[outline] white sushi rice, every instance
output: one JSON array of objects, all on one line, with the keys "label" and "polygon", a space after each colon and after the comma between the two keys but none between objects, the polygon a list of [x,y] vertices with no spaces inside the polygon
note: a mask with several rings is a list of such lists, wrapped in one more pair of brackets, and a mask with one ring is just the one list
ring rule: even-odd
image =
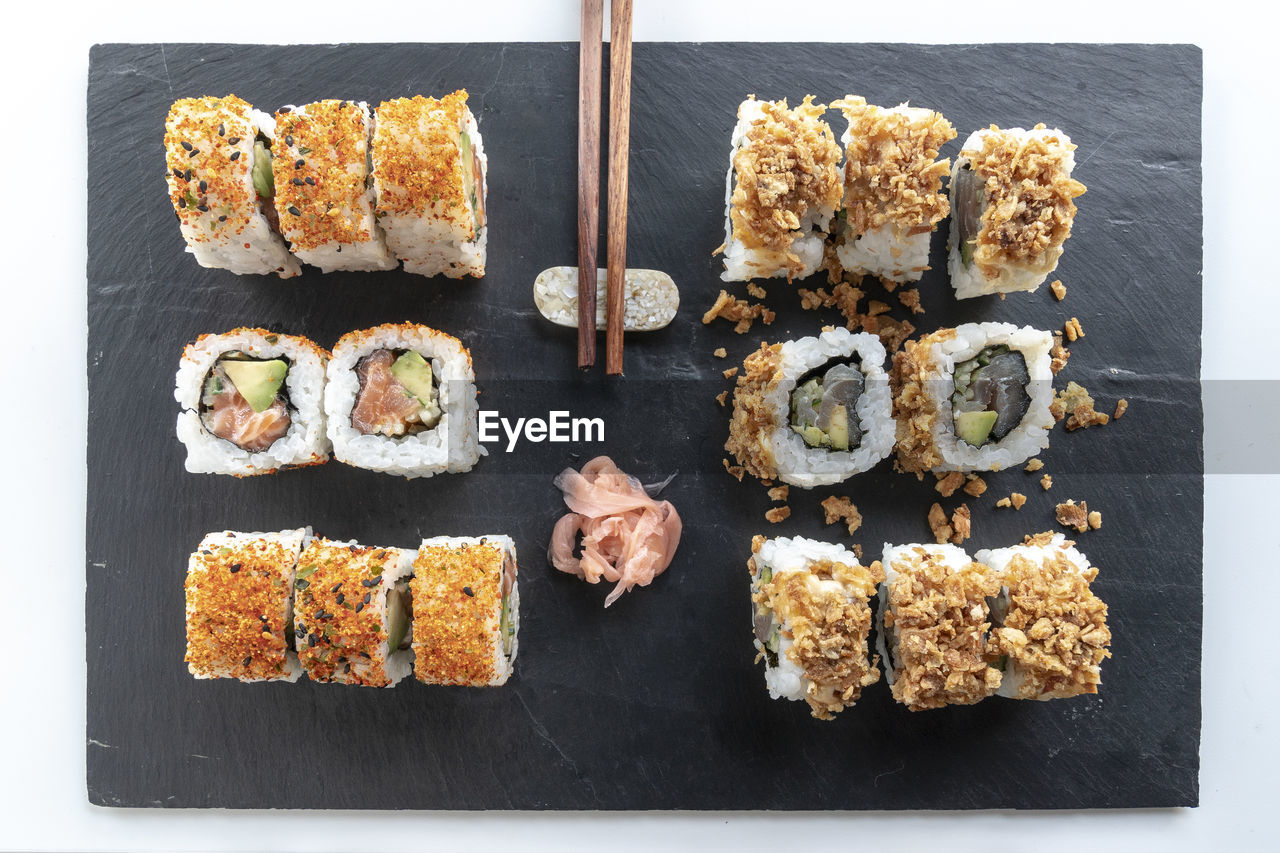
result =
[{"label": "white sushi rice", "polygon": [[[852,566],[859,566],[859,560],[853,552],[839,545],[799,537],[766,539],[754,556],[758,570],[768,566],[774,578],[786,572],[807,572],[814,563],[829,561]],[[783,615],[775,613],[775,618],[779,620],[779,643],[776,666],[769,666],[766,659],[765,679],[771,698],[803,701],[812,683],[805,675],[804,671],[787,653],[794,642],[786,635],[790,633],[790,623]],[[839,582],[831,579],[819,580],[822,588],[836,591],[848,598],[848,592]],[[757,637],[752,640],[758,652],[764,654],[765,646]],[[752,596],[760,589],[758,572],[752,583]]]},{"label": "white sushi rice", "polygon": [[[186,347],[176,374],[174,396],[181,409],[176,424],[177,437],[187,448],[186,470],[193,473],[212,473],[242,476],[270,473],[284,467],[321,463],[328,460],[330,449],[322,406],[327,352],[304,338],[257,329],[239,329],[222,335],[206,335]],[[220,356],[239,352],[256,360],[287,359],[289,365],[285,380],[289,403],[290,425],[286,434],[263,451],[250,452],[212,434],[205,428],[200,411],[204,382]]]},{"label": "white sushi rice", "polygon": [[[1002,267],[994,278],[988,278],[975,264],[965,267],[955,235],[955,221],[953,210],[952,236],[949,242],[948,268],[949,276],[957,300],[998,293],[1035,291],[1056,268],[1064,247],[1059,246],[1047,251],[1044,261],[1038,264],[1010,263]],[[995,131],[1003,135],[1011,135],[1027,139],[1042,139],[1062,152],[1065,173],[1069,176],[1074,168],[1074,146],[1067,135],[1058,129],[1035,129],[1013,128]],[[984,137],[993,132],[987,128],[973,132],[963,146],[953,165],[949,187],[954,199],[954,190],[960,171],[969,165],[971,153],[982,151]]]},{"label": "white sushi rice", "polygon": [[899,656],[896,631],[886,627],[884,617],[890,610],[890,589],[900,574],[910,574],[921,557],[930,556],[948,569],[949,573],[964,570],[972,561],[962,548],[948,544],[915,544],[895,545],[884,543],[881,562],[886,577],[879,587],[879,606],[876,619],[877,634],[876,648],[883,662],[887,682],[891,687],[897,676]]},{"label": "white sushi rice", "polygon": [[[933,444],[943,462],[933,467],[933,471],[998,471],[1024,462],[1048,446],[1054,421],[1050,408],[1053,398],[1051,359],[1052,336],[1049,332],[1010,323],[987,323],[958,325],[955,337],[935,343],[930,351],[931,369],[922,389],[938,407],[931,430]],[[951,397],[954,390],[954,371],[956,365],[976,356],[984,347],[1003,345],[1022,354],[1025,360],[1029,379],[1026,389],[1030,399],[1028,410],[1021,422],[1002,439],[975,448],[955,435]]]},{"label": "white sushi rice", "polygon": [[836,249],[843,271],[874,275],[888,281],[903,283],[919,280],[927,269],[932,231],[912,234],[889,223],[859,235],[852,235],[847,231]]},{"label": "white sushi rice", "polygon": [[[783,343],[780,368],[782,379],[766,392],[768,407],[774,414],[774,426],[764,438],[775,461],[779,480],[805,489],[838,483],[869,469],[892,452],[895,440],[891,393],[887,374],[884,369],[885,351],[877,336],[837,328],[825,331],[819,337],[808,337]],[[798,380],[807,373],[833,360],[847,358],[856,354],[865,379],[864,389],[855,406],[862,437],[859,446],[846,452],[810,447],[790,426],[790,398]]]},{"label": "white sushi rice", "polygon": [[[324,394],[324,406],[328,424],[328,436],[338,460],[356,467],[413,478],[469,471],[487,450],[478,440],[478,404],[470,355],[456,337],[416,324],[388,324],[344,335],[334,347]],[[364,435],[352,425],[351,417],[361,385],[356,369],[360,359],[378,349],[417,351],[431,366],[439,394],[440,420],[433,428],[396,438],[378,434]]]}]

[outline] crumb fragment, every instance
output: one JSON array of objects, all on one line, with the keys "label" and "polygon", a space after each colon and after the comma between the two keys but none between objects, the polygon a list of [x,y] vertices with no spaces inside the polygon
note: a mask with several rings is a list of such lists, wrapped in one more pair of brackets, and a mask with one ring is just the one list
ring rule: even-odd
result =
[{"label": "crumb fragment", "polygon": [[786,485],[782,485],[768,490],[768,495],[771,500],[777,502],[784,502],[787,500],[789,493],[789,487]]},{"label": "crumb fragment", "polygon": [[1066,323],[1064,327],[1066,337],[1069,342],[1073,342],[1085,336],[1079,320],[1075,317],[1071,317]]},{"label": "crumb fragment", "polygon": [[728,459],[722,458],[722,462],[727,472],[741,482],[745,474],[745,470],[744,466],[738,465],[731,465]]},{"label": "crumb fragment", "polygon": [[1098,425],[1105,425],[1111,420],[1109,415],[1097,412],[1094,408],[1094,400],[1084,387],[1074,382],[1069,382],[1065,390],[1057,393],[1050,407],[1051,412],[1055,420],[1060,420],[1069,413],[1065,426],[1068,431]]},{"label": "crumb fragment", "polygon": [[829,525],[841,520],[845,521],[850,535],[856,532],[862,524],[863,519],[857,508],[848,497],[840,496],[830,496],[821,502],[825,517],[825,524]]},{"label": "crumb fragment", "polygon": [[919,288],[912,288],[910,289],[905,289],[897,294],[900,303],[914,314],[924,314],[924,309],[920,303]]},{"label": "crumb fragment", "polygon": [[868,305],[867,315],[873,317],[887,313],[891,310],[889,305],[879,300],[871,300]]},{"label": "crumb fragment", "polygon": [[1082,501],[1078,504],[1069,498],[1066,502],[1057,504],[1055,508],[1055,516],[1059,524],[1074,529],[1078,532],[1085,532],[1088,528],[1088,516],[1087,501]]},{"label": "crumb fragment", "polygon": [[739,334],[744,334],[749,330],[756,319],[761,319],[767,326],[775,320],[776,313],[759,304],[752,304],[732,296],[726,291],[722,289],[714,304],[702,317],[702,324],[709,324],[718,317],[736,323],[734,331]]},{"label": "crumb fragment", "polygon": [[1037,458],[1030,460],[1024,468],[1024,472],[1031,473],[1041,470],[1044,466],[1043,462]]},{"label": "crumb fragment", "polygon": [[713,351],[713,356],[719,358],[723,358],[727,357],[727,351],[725,347],[720,347]]},{"label": "crumb fragment", "polygon": [[747,285],[747,292],[753,297],[759,299],[763,299],[767,296],[765,289],[755,282],[749,282]]},{"label": "crumb fragment", "polygon": [[825,308],[834,306],[835,302],[835,298],[823,288],[819,288],[815,291],[804,288],[799,288],[798,292],[801,298],[801,308],[804,310],[815,310],[819,308]]},{"label": "crumb fragment", "polygon": [[1017,492],[1013,492],[1010,496],[1010,500],[1012,505],[1015,510],[1020,510],[1026,502],[1026,496]]},{"label": "crumb fragment", "polygon": [[1093,510],[1088,513],[1087,520],[1089,528],[1095,530],[1100,528],[1102,524],[1102,517],[1100,511]]},{"label": "crumb fragment", "polygon": [[863,552],[861,544],[853,544],[848,547],[854,552],[860,562],[863,558]]},{"label": "crumb fragment", "polygon": [[934,488],[944,497],[949,497],[965,483],[965,476],[963,472],[954,471],[943,474],[936,474],[938,481]]},{"label": "crumb fragment", "polygon": [[1050,289],[1057,301],[1062,301],[1066,295],[1066,286],[1059,280],[1055,280],[1050,285]]},{"label": "crumb fragment", "polygon": [[765,513],[765,518],[771,523],[779,523],[790,516],[791,510],[789,506],[782,506],[771,509]]},{"label": "crumb fragment", "polygon": [[1113,416],[1113,419],[1118,420],[1124,415],[1128,407],[1128,401],[1124,398],[1120,398],[1117,402]]},{"label": "crumb fragment", "polygon": [[961,504],[951,515],[950,524],[952,531],[950,538],[951,544],[960,545],[971,536],[971,515],[969,507],[965,504]]},{"label": "crumb fragment", "polygon": [[996,503],[995,506],[999,508],[1006,508],[1011,507],[1011,502],[1010,498],[1007,497],[999,499]]},{"label": "crumb fragment", "polygon": [[1050,351],[1051,363],[1050,365],[1052,373],[1055,375],[1061,371],[1066,365],[1071,353],[1063,344],[1063,336],[1061,332],[1053,332],[1053,345]]},{"label": "crumb fragment", "polygon": [[735,377],[739,373],[739,369],[736,365],[735,367],[729,368],[722,371],[723,376],[727,379]]},{"label": "crumb fragment", "polygon": [[978,497],[985,493],[987,489],[987,484],[982,478],[975,474],[969,474],[965,485],[963,491],[973,497]]},{"label": "crumb fragment", "polygon": [[727,398],[729,392],[725,390],[716,395],[716,399],[720,406],[725,406]]},{"label": "crumb fragment", "polygon": [[934,502],[928,511],[928,523],[933,533],[937,544],[942,544],[947,542],[953,534],[953,528],[948,522],[946,514],[938,502]]},{"label": "crumb fragment", "polygon": [[1046,474],[1040,479],[1040,484],[1045,491],[1047,491],[1052,487],[1053,483],[1052,477],[1048,474]]}]

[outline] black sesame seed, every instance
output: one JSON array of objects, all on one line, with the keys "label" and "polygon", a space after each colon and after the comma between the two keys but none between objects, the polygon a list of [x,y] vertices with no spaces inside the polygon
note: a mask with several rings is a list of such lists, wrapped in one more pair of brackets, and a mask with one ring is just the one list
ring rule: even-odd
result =
[{"label": "black sesame seed", "polygon": [[317,634],[310,634],[307,641],[309,647],[315,647],[319,641]]},{"label": "black sesame seed", "polygon": [[239,137],[231,137],[227,140],[229,144],[234,145],[238,144],[242,139]]},{"label": "black sesame seed", "polygon": [[248,655],[242,662],[242,666],[247,667],[249,666],[252,660],[252,655]]},{"label": "black sesame seed", "polygon": [[295,206],[290,206],[287,211],[292,215],[297,216],[301,216],[300,210]]},{"label": "black sesame seed", "polygon": [[377,586],[381,583],[379,578],[371,578],[360,581],[363,587],[369,588]]},{"label": "black sesame seed", "polygon": [[180,179],[183,178],[184,174],[183,170],[176,168],[172,169],[174,176]]},{"label": "black sesame seed", "polygon": [[359,654],[366,659],[371,660],[371,656],[368,652],[361,651]]},{"label": "black sesame seed", "polygon": [[261,622],[267,623],[269,620],[268,616],[264,615],[260,615],[259,618]]},{"label": "black sesame seed", "polygon": [[285,139],[286,145],[291,147],[295,144],[291,134],[286,134]]},{"label": "black sesame seed", "polygon": [[294,177],[291,182],[295,185],[300,186],[304,185],[304,181],[298,177]]},{"label": "black sesame seed", "polygon": [[307,176],[304,182],[310,185],[315,186],[316,182],[313,177]]},{"label": "black sesame seed", "polygon": [[305,165],[305,159],[300,158],[296,160],[294,165],[295,169],[299,169]]},{"label": "black sesame seed", "polygon": [[197,209],[202,212],[208,212],[209,208],[207,204],[202,203],[197,205]]},{"label": "black sesame seed", "polygon": [[242,563],[235,563],[230,566],[230,572],[235,573],[239,571],[242,567]]},{"label": "black sesame seed", "polygon": [[308,580],[304,579],[297,579],[295,582],[295,586],[299,589],[305,590],[310,584]]},{"label": "black sesame seed", "polygon": [[225,136],[225,123],[220,123],[218,130],[219,137]]},{"label": "black sesame seed", "polygon": [[184,176],[187,181],[191,180],[193,176],[193,170],[187,169]]},{"label": "black sesame seed", "polygon": [[344,604],[345,598],[345,594],[339,593],[336,598],[336,603],[340,605]]},{"label": "black sesame seed", "polygon": [[357,545],[353,545],[349,546],[349,548],[350,553],[355,553],[359,550],[359,546]]},{"label": "black sesame seed", "polygon": [[182,148],[190,153],[193,149],[193,145],[189,142],[185,140],[181,140],[181,144]]},{"label": "black sesame seed", "polygon": [[472,589],[468,586],[463,586],[463,592],[469,597],[474,597],[474,593]]},{"label": "black sesame seed", "polygon": [[370,603],[371,599],[371,593],[366,593],[363,598],[363,603],[366,604]]},{"label": "black sesame seed", "polygon": [[[180,207],[184,209],[188,206],[186,202],[185,198],[179,198],[178,202]],[[210,552],[202,552],[207,554]]]},{"label": "black sesame seed", "polygon": [[192,148],[189,153],[189,158],[192,158],[200,153],[200,150],[197,148]]},{"label": "black sesame seed", "polygon": [[365,605],[364,603],[359,603],[355,608],[355,612],[358,613],[363,609]]},{"label": "black sesame seed", "polygon": [[280,108],[278,112],[281,114],[286,114],[290,112],[292,108],[285,106]]},{"label": "black sesame seed", "polygon": [[198,185],[200,193],[207,193],[207,181],[201,180]]},{"label": "black sesame seed", "polygon": [[337,593],[340,589],[342,585],[341,581],[334,585],[331,591]]},{"label": "black sesame seed", "polygon": [[295,634],[299,639],[307,634],[307,630],[304,624],[300,623],[295,623]]},{"label": "black sesame seed", "polygon": [[220,216],[218,221],[220,222],[224,222],[228,219],[226,215],[221,215],[223,216]]},{"label": "black sesame seed", "polygon": [[326,611],[322,611],[317,614],[317,618],[323,620],[329,620],[333,618],[333,614]]},{"label": "black sesame seed", "polygon": [[230,155],[229,160],[234,161],[238,160],[241,152],[235,151]]},{"label": "black sesame seed", "polygon": [[344,674],[346,674],[350,673],[351,669],[351,664],[347,663],[344,668]]}]

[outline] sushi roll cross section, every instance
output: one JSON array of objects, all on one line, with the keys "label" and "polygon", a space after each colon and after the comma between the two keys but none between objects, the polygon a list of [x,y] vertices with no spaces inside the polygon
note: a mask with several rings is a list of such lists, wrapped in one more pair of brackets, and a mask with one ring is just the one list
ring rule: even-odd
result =
[{"label": "sushi roll cross section", "polygon": [[281,229],[298,258],[327,272],[338,270],[387,270],[397,268],[398,260],[387,250],[385,238],[373,214],[373,193],[370,169],[372,116],[366,102],[324,100],[302,106],[284,107],[276,113],[276,155],[273,160],[274,202]]},{"label": "sushi roll cross section", "polygon": [[273,203],[274,189],[271,158],[275,121],[235,95],[179,99],[172,106],[166,121],[165,144],[168,191],[188,249],[202,267],[226,269],[237,274],[276,274],[283,279],[299,275],[302,269],[280,236]]},{"label": "sushi roll cross section", "polygon": [[1055,270],[1072,226],[1077,207],[1073,201],[1087,190],[1083,183],[1072,178],[1075,147],[1066,134],[1038,123],[1032,130],[990,128],[974,132],[966,141],[953,166],[949,188],[953,213],[948,262],[950,279],[958,299],[997,293],[1033,291]]},{"label": "sushi roll cross section", "polygon": [[411,616],[407,575],[411,574],[414,552],[400,549],[362,546],[354,542],[337,542],[316,537],[299,556],[295,582],[295,640],[301,664],[310,680],[378,687],[392,686],[412,671],[408,629]]},{"label": "sushi roll cross section", "polygon": [[404,262],[405,271],[428,276],[443,275],[450,278],[483,277],[485,270],[487,235],[487,162],[478,125],[467,105],[467,91],[461,89],[440,99],[418,96],[385,101],[376,108],[372,161],[377,216],[386,233],[388,248]]},{"label": "sushi roll cross section", "polygon": [[504,536],[452,538],[440,537],[424,540],[414,560],[411,590],[413,607],[412,644],[415,657],[415,678],[429,684],[480,686],[499,686],[509,679],[517,652],[519,613],[516,551],[511,538]]},{"label": "sushi roll cross section", "polygon": [[240,533],[229,531],[208,534],[190,557],[185,584],[186,640],[185,660],[191,674],[198,678],[233,678],[246,682],[271,681],[296,681],[303,672],[292,646],[294,575],[299,555],[310,529],[297,529],[271,533]]},{"label": "sushi roll cross section", "polygon": [[844,189],[836,253],[845,272],[875,275],[892,282],[918,281],[928,267],[930,238],[938,223],[949,215],[949,202],[942,190],[943,179],[950,171],[950,159],[938,159],[939,148],[957,135],[953,127],[939,112],[903,105],[890,109],[869,105],[864,98],[850,95],[831,104],[842,111],[849,125],[841,140],[845,148]]},{"label": "sushi roll cross section", "polygon": [[214,473],[244,476],[269,473],[287,467],[321,464],[328,460],[330,446],[325,431],[322,401],[327,351],[307,339],[254,328],[243,328],[219,335],[204,335],[185,348],[175,380],[175,398],[180,406],[176,433],[187,449],[186,470],[195,473]]},{"label": "sushi roll cross section", "polygon": [[729,438],[724,446],[748,472],[761,479],[781,481],[806,488],[837,483],[868,469],[892,452],[896,432],[891,415],[891,398],[883,345],[876,336],[838,328],[825,330],[821,335],[762,347],[747,358],[737,380]]},{"label": "sushi roll cross section", "polygon": [[726,180],[726,238],[719,250],[724,253],[724,281],[747,281],[759,278],[785,277],[789,281],[811,275],[822,265],[825,238],[843,194],[840,167],[841,150],[829,125],[821,118],[826,109],[807,95],[800,105],[790,109],[785,101],[757,101],[753,96],[739,105],[737,124],[732,135],[730,163]]},{"label": "sushi roll cross section", "polygon": [[815,718],[828,720],[857,701],[863,688],[879,681],[880,673],[867,645],[873,619],[870,601],[884,576],[878,563],[863,567],[854,554],[841,546],[798,537],[769,539],[755,535],[748,564],[752,586],[754,644],[765,665],[765,678],[771,697],[806,701]]}]

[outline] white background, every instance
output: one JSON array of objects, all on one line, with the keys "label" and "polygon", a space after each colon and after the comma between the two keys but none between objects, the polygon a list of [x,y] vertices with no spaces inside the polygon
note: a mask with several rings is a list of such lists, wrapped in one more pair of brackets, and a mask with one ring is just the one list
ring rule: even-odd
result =
[{"label": "white background", "polygon": [[[1048,850],[1258,850],[1275,843],[1277,659],[1273,647],[1280,589],[1280,526],[1273,521],[1277,475],[1206,477],[1204,712],[1200,809],[1145,812],[783,815],[756,813],[546,814],[161,811],[97,809],[86,802],[84,717],[85,291],[85,103],[89,46],[95,42],[168,41],[321,42],[356,41],[576,41],[578,2],[418,2],[395,14],[389,5],[314,2],[292,6],[262,3],[233,15],[236,4],[98,3],[82,11],[47,2],[8,10],[3,64],[9,131],[3,133],[4,187],[0,358],[4,556],[0,558],[0,647],[10,667],[0,678],[0,848],[124,850],[293,849],[297,850],[494,849],[806,848],[968,849],[1012,845]],[[1204,48],[1204,379],[1280,379],[1272,351],[1275,335],[1255,318],[1280,318],[1280,292],[1273,259],[1273,163],[1280,134],[1275,103],[1275,28],[1254,19],[1243,3],[1080,2],[1069,4],[1001,4],[996,14],[962,3],[821,4],[639,0],[635,21],[636,40],[1192,42]],[[1236,441],[1276,454],[1275,392],[1253,383],[1266,399],[1234,399],[1230,417],[1207,423],[1206,461],[1209,472]]]}]

